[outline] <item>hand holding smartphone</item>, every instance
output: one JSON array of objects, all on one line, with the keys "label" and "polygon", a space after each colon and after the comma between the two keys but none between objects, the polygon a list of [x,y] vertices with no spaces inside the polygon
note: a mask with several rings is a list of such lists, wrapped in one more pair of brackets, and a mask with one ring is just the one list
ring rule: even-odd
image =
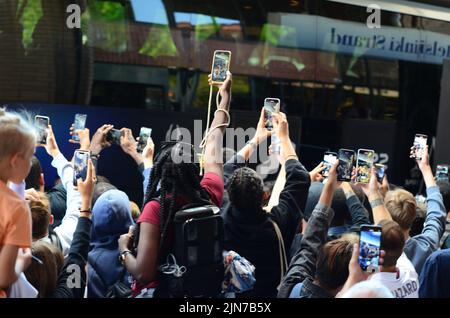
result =
[{"label": "hand holding smartphone", "polygon": [[359,243],[359,247],[360,251],[358,259],[359,264],[362,270],[370,273],[379,272],[379,262],[380,254],[381,240],[382,228],[378,226],[362,225],[360,229]]},{"label": "hand holding smartphone", "polygon": [[151,137],[152,129],[150,128],[142,127],[140,131],[139,139],[138,143],[137,148],[138,153],[142,153],[144,149],[147,144],[148,139]]},{"label": "hand holding smartphone", "polygon": [[219,50],[215,50],[212,65],[211,76],[211,80],[213,85],[217,85],[222,84],[226,80],[227,76],[227,71],[229,71],[231,60],[231,51]]},{"label": "hand holding smartphone", "polygon": [[350,182],[352,179],[353,169],[355,160],[355,156],[356,156],[354,151],[349,149],[340,149],[338,153],[339,163],[338,167],[337,168],[337,180],[339,181]]},{"label": "hand holding smartphone", "polygon": [[377,179],[379,183],[382,183],[386,172],[387,167],[385,165],[381,164],[375,164],[374,166],[376,171]]},{"label": "hand holding smartphone", "polygon": [[40,145],[44,146],[46,145],[47,135],[46,129],[47,129],[50,123],[50,121],[49,117],[45,116],[36,115],[35,118],[35,126],[37,134],[37,144]]},{"label": "hand holding smartphone", "polygon": [[122,132],[120,130],[116,129],[112,129],[110,130],[109,130],[106,136],[106,141],[112,144],[120,145],[120,137],[122,136]]},{"label": "hand holding smartphone", "polygon": [[356,182],[361,183],[369,183],[371,176],[371,170],[373,165],[374,157],[374,152],[373,150],[365,149],[360,149],[358,150],[357,161],[357,169]]},{"label": "hand holding smartphone", "polygon": [[436,181],[449,181],[449,166],[444,164],[438,164],[436,170]]},{"label": "hand holding smartphone", "polygon": [[73,184],[76,188],[78,179],[80,178],[84,181],[86,180],[87,174],[88,164],[90,156],[90,151],[76,150],[74,154],[74,167]]},{"label": "hand holding smartphone", "polygon": [[86,126],[87,115],[85,114],[76,114],[75,117],[73,127],[73,131],[72,140],[79,142],[80,140],[78,135],[77,132],[81,130],[84,130]]},{"label": "hand holding smartphone", "polygon": [[269,130],[273,130],[272,115],[274,113],[278,113],[280,110],[280,99],[276,98],[266,98],[264,102],[264,116],[265,128]]},{"label": "hand holding smartphone", "polygon": [[327,152],[329,151],[325,152],[323,161],[325,166],[325,167],[322,171],[322,175],[324,178],[324,183],[326,182],[326,178],[328,178],[330,169],[335,163],[338,158],[337,154],[334,152]]},{"label": "hand holding smartphone", "polygon": [[420,161],[422,159],[423,155],[423,151],[424,151],[427,144],[427,135],[420,134],[416,134],[415,137],[412,150],[411,158],[413,158]]}]

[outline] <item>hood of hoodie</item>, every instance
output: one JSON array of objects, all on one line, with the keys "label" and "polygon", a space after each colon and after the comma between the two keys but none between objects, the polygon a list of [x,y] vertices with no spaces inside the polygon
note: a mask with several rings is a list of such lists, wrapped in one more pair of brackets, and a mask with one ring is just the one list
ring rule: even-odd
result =
[{"label": "hood of hoodie", "polygon": [[131,209],[128,196],[124,192],[117,190],[109,190],[101,195],[96,202],[92,211],[91,249],[91,250],[95,248],[117,249],[119,236],[126,233],[129,231],[129,227],[135,223],[132,218]]}]

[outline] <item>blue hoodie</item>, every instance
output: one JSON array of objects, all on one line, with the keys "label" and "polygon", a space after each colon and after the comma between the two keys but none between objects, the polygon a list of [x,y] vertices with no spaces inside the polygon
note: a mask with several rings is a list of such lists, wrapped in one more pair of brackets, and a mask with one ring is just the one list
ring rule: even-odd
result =
[{"label": "blue hoodie", "polygon": [[121,235],[127,233],[131,225],[134,225],[128,196],[124,192],[117,190],[109,190],[100,196],[93,207],[91,239],[90,251],[88,257],[89,264],[88,271],[88,298],[101,298],[105,297],[108,288],[119,280],[128,285],[128,274],[122,265],[119,260],[118,240]]}]

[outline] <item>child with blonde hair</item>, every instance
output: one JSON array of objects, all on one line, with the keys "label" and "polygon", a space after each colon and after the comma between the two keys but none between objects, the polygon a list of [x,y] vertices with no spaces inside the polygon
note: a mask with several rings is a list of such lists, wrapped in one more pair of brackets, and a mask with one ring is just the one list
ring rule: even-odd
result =
[{"label": "child with blonde hair", "polygon": [[19,276],[29,265],[31,261],[31,220],[30,211],[27,202],[7,186],[8,182],[17,184],[21,184],[28,174],[31,167],[31,160],[35,150],[36,140],[36,136],[33,127],[19,115],[4,110],[0,107],[0,298],[6,297],[9,287],[17,280]]}]

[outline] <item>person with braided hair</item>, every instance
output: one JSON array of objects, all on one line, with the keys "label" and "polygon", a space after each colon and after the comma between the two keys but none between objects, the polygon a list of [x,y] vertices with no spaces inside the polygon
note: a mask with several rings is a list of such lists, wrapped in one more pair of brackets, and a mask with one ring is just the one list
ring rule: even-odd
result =
[{"label": "person with braided hair", "polygon": [[[227,79],[219,88],[221,100],[211,125],[213,127],[207,135],[205,149],[204,176],[200,180],[198,167],[193,163],[195,154],[191,145],[179,142],[167,142],[156,156],[151,170],[150,179],[145,192],[143,210],[137,222],[138,230],[122,235],[119,240],[119,249],[123,264],[134,279],[132,290],[133,297],[152,297],[156,287],[158,287],[160,278],[158,268],[160,264],[164,263],[171,249],[172,238],[172,224],[176,212],[186,204],[208,202],[220,207],[222,202],[224,188],[223,177],[223,165],[220,160],[216,160],[218,155],[222,153],[222,142],[225,125],[228,121],[228,112],[231,96],[231,88],[232,80],[231,73],[228,73]],[[135,253],[131,252],[134,238],[135,244]]]}]

